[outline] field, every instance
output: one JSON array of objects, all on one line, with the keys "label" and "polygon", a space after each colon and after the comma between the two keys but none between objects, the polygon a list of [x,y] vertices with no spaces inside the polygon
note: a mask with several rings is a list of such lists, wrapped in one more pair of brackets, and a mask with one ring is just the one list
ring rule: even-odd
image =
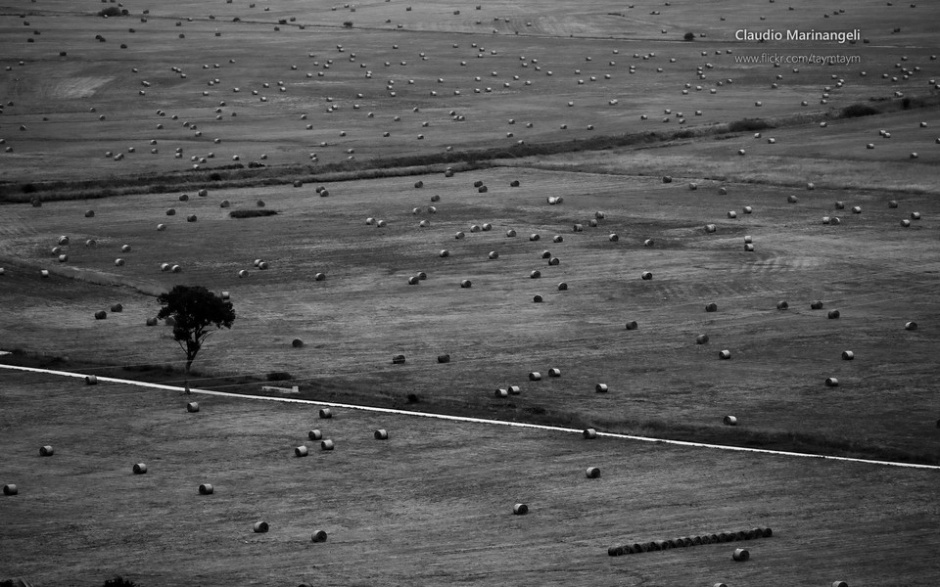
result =
[{"label": "field", "polygon": [[[475,3],[165,2],[155,6],[40,0],[0,8],[0,344],[3,361],[253,394],[269,379],[299,386],[303,398],[728,444],[940,465],[937,403],[940,112],[935,5],[858,1],[841,9],[803,0],[784,3],[700,2]],[[15,478],[22,494],[1,500],[0,577],[21,575],[40,585],[100,582],[120,572],[142,584],[473,584],[830,585],[929,585],[937,583],[935,472],[733,454],[456,423],[349,412],[335,419],[338,450],[293,460],[315,408],[210,397],[200,414],[185,414],[182,397],[117,385],[82,387],[72,381],[5,373],[0,395],[0,484]],[[145,326],[159,309],[155,296],[181,283],[229,294],[238,317],[232,329],[213,333],[188,376],[168,325]],[[729,544],[614,558],[605,552],[611,544],[767,525],[776,536],[750,544],[754,564],[732,565]],[[736,41],[735,30],[861,30],[855,43]],[[213,497],[195,495],[205,475],[220,490]],[[852,57],[849,63],[806,62],[811,55]],[[129,474],[132,463],[156,463],[145,478]],[[273,532],[254,536],[250,524],[264,516]],[[330,464],[312,477],[301,468],[317,459]],[[387,446],[371,438],[379,426],[393,431]],[[42,444],[56,444],[56,456],[36,462]],[[534,508],[528,517],[510,516],[518,500]],[[321,526],[331,534],[325,545],[308,542]],[[592,463],[605,470],[600,481],[583,478]],[[128,9],[128,15],[102,18],[99,9]],[[520,394],[496,396],[514,384]]]},{"label": "field", "polygon": [[[4,373],[4,410],[0,420],[5,482],[16,480],[20,495],[0,499],[5,553],[17,553],[3,564],[7,575],[29,577],[34,585],[85,584],[119,573],[144,585],[296,585],[303,581],[315,585],[584,585],[599,584],[638,585],[828,585],[837,579],[861,586],[931,586],[938,575],[936,523],[940,522],[934,471],[904,470],[851,463],[809,462],[597,439],[589,442],[578,435],[509,429],[340,410],[332,420],[318,420],[315,407],[190,396],[112,384],[85,387],[80,381],[37,375]],[[609,545],[754,528],[771,526],[774,537],[609,558]],[[333,452],[323,452],[305,436],[314,427],[337,444]],[[731,562],[732,549],[744,546],[752,555],[748,563]],[[262,519],[270,525],[269,533],[253,534],[251,526]],[[514,503],[528,504],[528,516],[511,515]],[[56,450],[52,457],[39,457],[37,447],[48,444]],[[146,475],[134,475],[130,467],[141,461],[149,467]],[[188,414],[183,403],[198,399],[201,412]],[[308,445],[308,458],[294,458],[294,446]],[[201,497],[196,488],[210,482],[216,493]],[[310,543],[317,529],[328,533],[326,543]],[[585,478],[589,465],[601,468],[600,479]],[[388,441],[373,440],[377,428],[388,430]]]}]

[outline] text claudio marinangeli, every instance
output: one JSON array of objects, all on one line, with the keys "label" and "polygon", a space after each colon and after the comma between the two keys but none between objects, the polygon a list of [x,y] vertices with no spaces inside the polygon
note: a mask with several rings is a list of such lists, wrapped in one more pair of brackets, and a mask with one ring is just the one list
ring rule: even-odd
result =
[{"label": "text claudio marinangeli", "polygon": [[805,30],[801,29],[790,29],[781,31],[774,29],[756,30],[740,29],[735,31],[734,36],[735,40],[763,42],[772,41],[813,41],[834,42],[842,44],[861,40],[860,29],[855,29],[851,31],[822,31],[814,29]]}]

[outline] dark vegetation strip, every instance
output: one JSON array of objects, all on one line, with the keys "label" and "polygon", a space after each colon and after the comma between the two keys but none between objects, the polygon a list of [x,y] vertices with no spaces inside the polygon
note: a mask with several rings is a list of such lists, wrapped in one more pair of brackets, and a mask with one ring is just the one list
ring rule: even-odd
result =
[{"label": "dark vegetation strip", "polygon": [[202,389],[244,394],[280,397],[277,393],[260,392],[261,385],[275,381],[284,381],[284,387],[298,385],[302,391],[295,398],[315,401],[338,402],[445,415],[472,417],[572,428],[594,428],[598,431],[700,443],[918,464],[940,465],[940,455],[915,452],[848,438],[786,431],[778,431],[722,426],[693,425],[674,422],[646,420],[590,420],[577,413],[551,410],[537,405],[522,407],[510,402],[497,404],[481,399],[479,404],[468,403],[462,399],[439,397],[427,398],[412,394],[388,393],[379,389],[369,390],[351,386],[341,378],[322,380],[293,379],[289,373],[273,372],[266,375],[241,375],[217,374],[192,370],[188,376],[181,369],[168,365],[118,365],[76,360],[45,354],[37,354],[18,349],[9,349],[11,354],[0,357],[0,362],[15,365],[75,372],[88,375],[120,377],[138,381],[183,387],[184,382]]},{"label": "dark vegetation strip", "polygon": [[869,104],[854,104],[837,111],[809,114],[799,114],[778,118],[746,118],[728,123],[719,123],[670,131],[653,131],[616,135],[602,135],[589,138],[461,151],[412,155],[373,159],[366,161],[345,161],[314,166],[310,165],[267,166],[259,162],[226,165],[207,169],[178,171],[159,174],[84,180],[65,180],[0,184],[0,204],[100,198],[147,193],[162,193],[203,188],[229,189],[290,184],[296,182],[330,182],[440,173],[449,167],[456,171],[464,171],[488,167],[493,160],[555,155],[572,152],[595,151],[711,136],[718,136],[815,123],[827,119],[875,115],[896,111],[940,105],[940,95],[897,99],[871,99]]}]

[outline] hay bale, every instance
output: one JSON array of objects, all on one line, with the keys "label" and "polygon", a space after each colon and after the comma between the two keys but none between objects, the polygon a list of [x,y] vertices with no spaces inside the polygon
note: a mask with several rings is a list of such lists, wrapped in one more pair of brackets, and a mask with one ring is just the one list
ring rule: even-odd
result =
[{"label": "hay bale", "polygon": [[910,321],[905,324],[905,330],[912,331],[917,329],[917,323],[913,321]]},{"label": "hay bale", "polygon": [[557,289],[560,291],[567,291],[568,287],[568,283],[562,282],[558,284]]},{"label": "hay bale", "polygon": [[532,233],[534,234],[530,234],[529,240],[532,241],[536,241],[540,240],[540,236],[536,233]]},{"label": "hay bale", "polygon": [[506,231],[506,236],[510,238],[515,237],[516,237],[517,234],[515,230],[511,229],[510,229]]},{"label": "hay bale", "polygon": [[541,373],[537,372],[530,372],[528,375],[529,380],[532,381],[538,381],[542,379]]},{"label": "hay bale", "polygon": [[530,274],[530,278],[533,279],[537,279],[541,277],[541,274],[539,270],[533,270]]},{"label": "hay bale", "polygon": [[441,364],[449,363],[451,358],[449,354],[441,354],[443,355],[438,355],[437,360],[438,363]]},{"label": "hay bale", "polygon": [[854,352],[850,350],[846,350],[841,353],[842,360],[854,360]]},{"label": "hay bale", "polygon": [[149,317],[151,318],[147,318],[145,324],[149,327],[156,326],[158,322],[157,318],[153,317]]},{"label": "hay bale", "polygon": [[323,408],[319,410],[319,418],[322,419],[330,419],[334,416],[333,415],[330,408]]},{"label": "hay bale", "polygon": [[704,228],[706,233],[710,233],[708,234],[715,233],[717,230],[717,226],[714,224],[706,224]]},{"label": "hay bale", "polygon": [[576,222],[573,226],[573,232],[582,232],[583,230],[583,225]]},{"label": "hay bale", "polygon": [[188,215],[186,221],[192,223],[197,221],[197,216],[194,214],[190,215]]},{"label": "hay bale", "polygon": [[739,562],[743,562],[749,560],[749,550],[742,548],[737,548],[733,553],[733,560]]},{"label": "hay bale", "polygon": [[44,269],[40,271],[40,276],[43,278],[48,278],[50,275],[49,271]]},{"label": "hay bale", "polygon": [[111,312],[115,313],[119,313],[123,311],[123,307],[121,303],[116,303],[111,306]]},{"label": "hay bale", "polygon": [[325,439],[321,441],[321,450],[326,451],[330,451],[334,450],[335,446],[334,442],[330,439]]},{"label": "hay bale", "polygon": [[319,530],[313,534],[311,540],[314,543],[322,543],[327,541],[327,534],[324,530]]},{"label": "hay bale", "polygon": [[619,237],[617,234],[613,233],[611,234],[610,234],[608,238],[610,242],[617,242],[619,241]]},{"label": "hay bale", "polygon": [[533,296],[533,302],[536,303],[542,303],[543,301],[543,297],[540,295],[537,295]]},{"label": "hay bale", "polygon": [[778,310],[784,310],[788,309],[788,302],[784,300],[778,301],[778,302],[776,306]]},{"label": "hay bale", "polygon": [[652,273],[648,271],[644,271],[641,275],[641,279],[644,280],[652,280]]},{"label": "hay bale", "polygon": [[18,494],[18,487],[14,484],[5,484],[3,487],[3,494],[6,496],[12,496]]},{"label": "hay bale", "polygon": [[92,375],[89,375],[84,377],[84,382],[85,380],[86,385],[97,385],[98,381],[96,376]]},{"label": "hay bale", "polygon": [[387,440],[388,438],[388,434],[386,430],[384,429],[378,429],[374,431],[374,439],[379,440]]},{"label": "hay bale", "polygon": [[662,179],[662,183],[666,184],[671,183],[672,183],[673,180],[671,176],[663,176]]},{"label": "hay bale", "polygon": [[649,248],[649,247],[653,247],[655,243],[654,239],[650,238],[644,240],[643,246]]},{"label": "hay bale", "polygon": [[523,503],[518,503],[513,506],[513,515],[526,515],[528,512],[528,506]]},{"label": "hay bale", "polygon": [[[183,270],[182,269],[180,265],[173,265],[170,270],[174,273],[179,273]],[[261,268],[265,268],[267,267],[263,267]]]},{"label": "hay bale", "polygon": [[709,337],[708,335],[703,333],[704,334],[699,334],[696,338],[696,344],[707,344],[709,341]]},{"label": "hay bale", "polygon": [[314,429],[309,431],[308,432],[308,439],[314,441],[318,441],[322,439],[322,434],[320,430]]},{"label": "hay bale", "polygon": [[550,266],[556,266],[560,264],[560,259],[556,257],[551,257],[548,262],[549,267]]},{"label": "hay bale", "polygon": [[587,428],[582,431],[582,435],[584,439],[596,439],[597,434],[595,429],[591,428]]},{"label": "hay bale", "polygon": [[813,310],[817,310],[822,309],[824,305],[822,301],[818,300],[811,302],[811,309]]},{"label": "hay bale", "polygon": [[87,210],[84,215],[86,218],[90,218],[95,216],[95,214],[94,210]]},{"label": "hay bale", "polygon": [[901,226],[906,228],[911,226],[911,224],[910,220],[904,219],[903,218],[900,222],[900,224]]},{"label": "hay bale", "polygon": [[551,368],[548,370],[548,374],[550,378],[558,378],[562,375],[560,369],[556,368]]},{"label": "hay bale", "polygon": [[210,495],[214,493],[214,489],[212,485],[207,483],[199,485],[198,491],[200,495]]},{"label": "hay bale", "polygon": [[787,202],[793,204],[797,203],[799,201],[798,200],[797,196],[793,195],[789,195],[787,198]]},{"label": "hay bale", "polygon": [[94,316],[96,320],[103,320],[107,318],[107,312],[102,310],[95,312]]},{"label": "hay bale", "polygon": [[911,212],[910,214],[910,218],[913,220],[920,220],[921,218],[921,214],[918,212]]},{"label": "hay bale", "polygon": [[395,364],[404,364],[406,360],[405,355],[401,354],[393,356],[392,363]]},{"label": "hay bale", "polygon": [[717,312],[718,308],[717,304],[713,302],[709,302],[711,303],[706,304],[705,309],[706,312]]},{"label": "hay bale", "polygon": [[586,470],[586,477],[592,479],[599,478],[601,474],[601,470],[597,467],[588,467]]},{"label": "hay bale", "polygon": [[890,200],[888,203],[888,207],[892,209],[898,208],[898,202],[895,200]]},{"label": "hay bale", "polygon": [[554,243],[559,243],[563,242],[564,239],[562,235],[555,235],[552,240],[553,240]]},{"label": "hay bale", "polygon": [[321,272],[317,272],[314,277],[315,281],[323,281],[326,279],[326,275]]},{"label": "hay bale", "polygon": [[828,319],[839,319],[840,317],[840,311],[838,310],[830,310],[827,315]]},{"label": "hay bale", "polygon": [[499,253],[496,251],[493,251],[489,252],[488,257],[490,260],[494,260],[499,258]]},{"label": "hay bale", "polygon": [[292,342],[292,347],[295,348],[301,348],[304,346],[304,342],[300,339],[299,338],[295,338]]},{"label": "hay bale", "polygon": [[416,276],[411,276],[413,277],[409,277],[408,282],[409,285],[417,285],[420,283],[420,279]]},{"label": "hay bale", "polygon": [[735,416],[727,415],[723,418],[723,424],[729,426],[736,426],[737,424],[737,419]]},{"label": "hay bale", "polygon": [[625,326],[626,331],[627,330],[635,330],[639,327],[636,321],[628,321]]},{"label": "hay bale", "polygon": [[269,524],[264,521],[258,521],[253,524],[253,531],[256,533],[264,533],[268,532],[269,528]]},{"label": "hay bale", "polygon": [[844,209],[845,205],[843,201],[836,201],[834,204],[834,208],[840,210]]},{"label": "hay bale", "polygon": [[521,393],[521,387],[517,385],[511,385],[507,387],[507,391],[508,391],[510,395],[520,395]]},{"label": "hay bale", "polygon": [[833,377],[830,377],[825,380],[825,385],[828,387],[837,387],[839,386],[839,382],[837,378]]},{"label": "hay bale", "polygon": [[731,356],[730,350],[724,349],[719,352],[719,359],[724,360],[728,360],[732,357]]},{"label": "hay bale", "polygon": [[200,408],[198,402],[189,402],[186,406],[186,410],[190,413],[194,413],[199,412]]},{"label": "hay bale", "polygon": [[39,451],[40,455],[44,457],[53,456],[54,452],[54,448],[50,445],[41,446]]},{"label": "hay bale", "polygon": [[848,587],[848,583],[844,581],[838,580],[832,582],[831,587]]},{"label": "hay bale", "polygon": [[860,206],[855,206],[852,208],[852,212],[855,214],[861,214],[862,210]]},{"label": "hay bale", "polygon": [[450,253],[447,249],[443,249],[439,252],[439,256],[442,258],[446,258],[449,257]]},{"label": "hay bale", "polygon": [[738,216],[737,215],[736,211],[730,211],[727,213],[727,217],[730,219],[734,219]]},{"label": "hay bale", "polygon": [[146,474],[148,470],[146,463],[135,463],[132,468],[133,473],[137,475]]},{"label": "hay bale", "polygon": [[156,230],[159,231],[165,231],[166,229],[166,225],[161,223],[162,224],[158,224]]},{"label": "hay bale", "polygon": [[509,393],[507,389],[502,388],[498,388],[495,392],[495,397],[502,398],[508,397]]},{"label": "hay bale", "polygon": [[118,267],[126,265],[125,264],[125,260],[122,258],[116,258],[114,262],[115,266],[119,266]]},{"label": "hay bale", "polygon": [[299,458],[308,456],[309,452],[306,446],[301,445],[294,448],[294,455]]},{"label": "hay bale", "polygon": [[[608,547],[608,556],[620,556],[626,554],[626,548],[622,545],[617,545]],[[632,549],[631,552],[632,554]]]}]

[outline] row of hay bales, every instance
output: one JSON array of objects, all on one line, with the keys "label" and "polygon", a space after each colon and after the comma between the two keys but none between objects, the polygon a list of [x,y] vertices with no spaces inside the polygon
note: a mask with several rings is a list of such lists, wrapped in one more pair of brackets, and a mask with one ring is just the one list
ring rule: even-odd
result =
[{"label": "row of hay bales", "polygon": [[608,548],[608,556],[617,556],[667,550],[671,549],[703,545],[768,538],[773,536],[773,530],[768,527],[756,527],[752,529],[733,532],[724,532],[650,541],[613,545]]}]

